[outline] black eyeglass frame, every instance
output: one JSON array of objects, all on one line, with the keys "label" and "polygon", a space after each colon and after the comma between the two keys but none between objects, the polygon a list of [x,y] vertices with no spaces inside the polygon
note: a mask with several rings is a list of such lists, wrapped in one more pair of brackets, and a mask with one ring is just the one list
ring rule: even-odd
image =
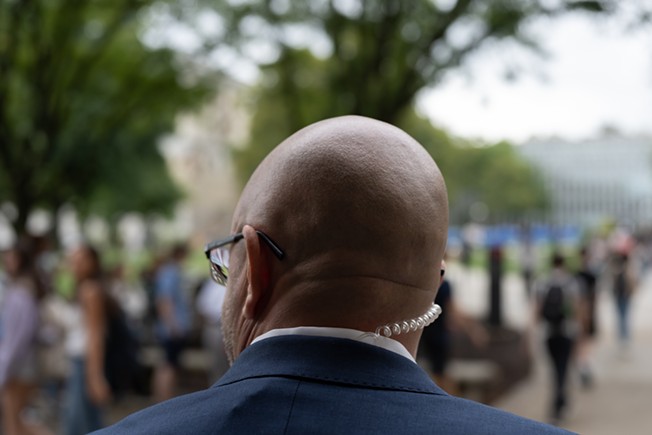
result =
[{"label": "black eyeglass frame", "polygon": [[[235,243],[243,239],[244,235],[240,232],[223,239],[216,240],[211,242],[206,245],[204,250],[206,257],[209,261],[213,273],[219,274],[223,279],[225,284],[229,276],[222,271],[217,269],[225,266],[214,263],[211,258],[211,252],[218,248],[224,247],[224,246]],[[281,261],[285,256],[284,252],[271,238],[261,231],[256,230],[257,234],[261,239],[270,249],[275,256]],[[214,275],[212,275],[214,280],[218,281]]]}]

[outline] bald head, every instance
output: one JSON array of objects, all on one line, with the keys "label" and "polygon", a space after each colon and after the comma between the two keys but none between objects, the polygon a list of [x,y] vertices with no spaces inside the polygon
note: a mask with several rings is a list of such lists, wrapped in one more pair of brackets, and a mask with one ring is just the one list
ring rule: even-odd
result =
[{"label": "bald head", "polygon": [[[426,288],[436,286],[435,281],[421,278],[426,267],[438,273],[439,262],[445,246],[448,214],[446,192],[443,179],[434,161],[414,139],[399,129],[383,122],[356,116],[329,119],[306,127],[283,142],[263,161],[247,184],[235,213],[234,225],[238,230],[246,223],[267,231],[287,252],[288,267],[300,267],[318,262],[322,268],[335,261],[342,273],[351,274],[359,273],[390,279],[405,285]],[[335,273],[326,266],[327,274]]]},{"label": "bald head", "polygon": [[258,167],[244,189],[234,215],[233,232],[241,231],[247,224],[269,235],[287,254],[283,261],[270,261],[269,293],[261,316],[271,322],[270,327],[282,327],[303,325],[348,327],[361,329],[422,314],[432,301],[439,282],[439,272],[446,242],[448,215],[447,197],[444,181],[435,163],[420,144],[400,129],[379,121],[357,116],[349,116],[325,120],[304,128],[276,147]]}]

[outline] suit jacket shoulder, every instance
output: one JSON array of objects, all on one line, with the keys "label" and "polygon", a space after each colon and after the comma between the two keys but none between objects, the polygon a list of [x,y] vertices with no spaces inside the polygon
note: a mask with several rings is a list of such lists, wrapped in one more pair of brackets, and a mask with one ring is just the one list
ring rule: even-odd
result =
[{"label": "suit jacket shoulder", "polygon": [[377,347],[349,340],[323,337],[287,336],[266,339],[251,346],[243,352],[229,371],[211,388],[166,402],[132,415],[103,433],[172,434],[393,434],[401,433],[422,434],[558,434],[567,432],[547,425],[529,420],[480,404],[448,395],[431,381],[426,373],[406,358]]}]

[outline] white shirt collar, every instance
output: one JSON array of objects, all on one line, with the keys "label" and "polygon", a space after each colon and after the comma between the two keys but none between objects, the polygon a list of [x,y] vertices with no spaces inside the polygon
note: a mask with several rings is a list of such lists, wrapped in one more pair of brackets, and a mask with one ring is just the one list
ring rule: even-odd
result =
[{"label": "white shirt collar", "polygon": [[289,335],[300,335],[341,338],[349,339],[380,347],[409,359],[413,362],[415,362],[414,358],[404,346],[399,341],[370,332],[365,332],[352,329],[342,328],[323,327],[301,326],[303,327],[273,329],[257,337],[253,340],[252,344],[268,338]]}]

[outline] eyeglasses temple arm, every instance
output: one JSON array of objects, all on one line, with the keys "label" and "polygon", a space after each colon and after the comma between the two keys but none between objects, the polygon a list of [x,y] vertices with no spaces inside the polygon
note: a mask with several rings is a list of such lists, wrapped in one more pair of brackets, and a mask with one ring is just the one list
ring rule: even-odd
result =
[{"label": "eyeglasses temple arm", "polygon": [[278,245],[275,244],[267,235],[260,231],[256,231],[256,232],[259,236],[270,248],[274,254],[278,259],[283,259],[285,255],[285,254]]}]

